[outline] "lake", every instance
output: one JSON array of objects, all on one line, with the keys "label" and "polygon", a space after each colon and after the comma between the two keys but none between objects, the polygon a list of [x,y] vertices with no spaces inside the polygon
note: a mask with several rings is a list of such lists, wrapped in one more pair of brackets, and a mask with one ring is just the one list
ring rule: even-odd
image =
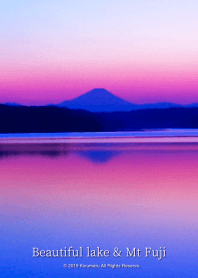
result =
[{"label": "lake", "polygon": [[[40,141],[34,143],[22,144],[10,143],[1,141],[0,148],[0,194],[1,212],[0,216],[1,234],[1,272],[3,277],[134,277],[171,277],[196,277],[198,269],[197,262],[197,250],[196,246],[198,230],[198,146],[197,142],[141,143],[137,144],[129,142],[90,142],[84,141],[80,143],[57,141],[45,143]],[[33,256],[33,250],[40,250],[59,250],[59,257]],[[92,250],[98,251],[97,247],[103,250],[109,251],[108,256],[104,258],[104,253],[100,253],[98,257],[87,257],[88,251]],[[70,247],[80,252],[80,246],[83,253],[81,257],[74,257],[72,252],[68,251]],[[163,258],[157,257],[157,250],[163,250]],[[67,256],[61,256],[60,249],[67,250]],[[129,256],[136,247],[136,256]]]}]

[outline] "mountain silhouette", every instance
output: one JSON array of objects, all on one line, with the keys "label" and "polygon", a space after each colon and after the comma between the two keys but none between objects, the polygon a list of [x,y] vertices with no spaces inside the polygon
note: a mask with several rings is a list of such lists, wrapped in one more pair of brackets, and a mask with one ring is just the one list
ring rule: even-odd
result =
[{"label": "mountain silhouette", "polygon": [[139,109],[164,109],[174,107],[184,107],[186,106],[181,106],[183,105],[167,102],[158,102],[156,103],[140,104],[138,108]]},{"label": "mountain silhouette", "polygon": [[83,109],[87,110],[91,112],[104,112],[123,111],[128,111],[133,110],[138,108],[138,105],[134,104],[133,104],[118,97],[114,95],[105,89],[100,88],[96,88],[74,99],[69,101],[65,101],[58,105],[60,107],[66,107],[72,109]]},{"label": "mountain silhouette", "polygon": [[155,108],[160,109],[164,109],[174,107],[182,107],[182,105],[166,102],[151,103],[143,104],[134,104],[121,98],[116,96],[105,89],[101,88],[96,88],[72,100],[62,102],[56,106],[63,107],[65,107],[71,109],[83,109],[87,110],[91,112],[106,112],[125,111],[129,111],[143,109],[151,109]]},{"label": "mountain silhouette", "polygon": [[[167,102],[148,103],[142,104],[135,104],[116,96],[110,92],[103,88],[96,88],[74,99],[67,101],[65,101],[59,104],[55,104],[51,103],[43,106],[48,107],[53,106],[78,110],[78,109],[85,110],[92,112],[117,112],[121,111],[125,112],[130,111],[146,109],[166,109],[171,108],[184,107],[189,108],[198,107],[198,103],[193,103],[184,105]],[[7,103],[3,103],[4,105],[13,106],[22,106],[21,104],[9,102]],[[28,105],[31,106],[33,105]]]},{"label": "mountain silhouette", "polygon": [[23,106],[21,104],[13,102],[6,102],[8,103],[3,103],[4,105],[13,106]]}]

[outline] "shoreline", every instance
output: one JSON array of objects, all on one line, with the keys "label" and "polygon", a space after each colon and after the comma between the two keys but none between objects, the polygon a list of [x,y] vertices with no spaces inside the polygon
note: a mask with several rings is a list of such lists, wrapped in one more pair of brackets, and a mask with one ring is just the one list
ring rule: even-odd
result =
[{"label": "shoreline", "polygon": [[64,144],[88,144],[95,143],[93,144],[120,143],[144,143],[142,144],[149,143],[198,143],[198,129],[167,129],[163,130],[153,130],[131,131],[107,132],[89,132],[59,133],[45,133],[7,134],[0,134],[0,144]]},{"label": "shoreline", "polygon": [[174,136],[167,136],[165,137],[116,137],[104,137],[94,138],[96,137],[88,138],[84,137],[76,138],[26,138],[1,138],[0,140],[0,144],[33,144],[78,144],[105,143],[103,144],[112,143],[144,143],[142,144],[149,143],[198,143],[198,136],[190,137],[192,136],[184,136],[178,137]]}]

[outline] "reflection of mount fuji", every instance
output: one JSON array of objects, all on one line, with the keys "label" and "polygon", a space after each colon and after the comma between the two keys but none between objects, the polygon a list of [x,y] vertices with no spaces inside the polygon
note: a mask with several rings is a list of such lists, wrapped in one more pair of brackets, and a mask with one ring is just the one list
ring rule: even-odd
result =
[{"label": "reflection of mount fuji", "polygon": [[66,144],[29,144],[25,145],[21,144],[16,144],[6,145],[7,144],[0,146],[0,160],[6,157],[19,156],[41,156],[45,157],[46,156],[51,159],[56,158],[59,156],[65,157],[69,155],[71,153],[76,153],[76,154],[84,159],[88,159],[90,161],[95,164],[99,164],[108,162],[116,156],[122,153],[123,153],[123,151],[112,149],[114,150],[105,150],[106,146],[100,149],[94,149],[93,146],[89,150],[84,150],[84,147],[80,145],[70,145],[70,146]]},{"label": "reflection of mount fuji", "polygon": [[72,109],[83,109],[87,110],[91,112],[103,112],[124,111],[128,111],[142,109],[162,108],[177,107],[181,105],[171,103],[163,102],[164,103],[146,104],[142,105],[134,104],[116,96],[104,89],[97,88],[90,91],[74,99],[69,101],[65,101],[58,105],[60,107],[66,107]]},{"label": "reflection of mount fuji", "polygon": [[87,151],[78,152],[76,153],[82,157],[86,158],[92,162],[97,164],[101,163],[105,163],[109,161],[113,158],[121,153],[121,151],[114,151],[116,150],[110,151],[104,151],[106,150],[100,151],[102,150],[98,151],[91,150]]}]

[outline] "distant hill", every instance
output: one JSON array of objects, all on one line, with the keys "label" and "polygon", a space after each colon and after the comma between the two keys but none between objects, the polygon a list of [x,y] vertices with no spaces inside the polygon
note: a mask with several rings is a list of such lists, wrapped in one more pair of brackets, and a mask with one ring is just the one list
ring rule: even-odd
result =
[{"label": "distant hill", "polygon": [[[179,104],[177,104],[166,102],[159,102],[157,103],[153,103],[143,104],[139,105],[138,109],[163,109],[175,107],[185,107]],[[191,107],[190,105],[189,107]]]},{"label": "distant hill", "polygon": [[13,106],[22,106],[22,105],[17,103],[7,102],[8,103],[3,103],[4,105]]},{"label": "distant hill", "polygon": [[61,132],[72,132],[103,131],[103,125],[98,122],[95,118],[94,114],[88,111],[84,110],[71,110],[66,108],[62,108],[54,106],[29,106],[31,107],[23,106],[13,106],[0,104],[0,133],[38,133]]},{"label": "distant hill", "polygon": [[38,107],[34,106],[26,107],[28,106],[15,106],[1,105],[0,103],[0,133],[34,133],[69,132],[101,132],[134,130],[149,129],[180,128],[198,128],[198,107],[187,108],[179,107],[174,107],[163,109],[142,109],[130,111],[100,112],[95,113],[84,110],[77,110],[53,106],[42,106]]}]

